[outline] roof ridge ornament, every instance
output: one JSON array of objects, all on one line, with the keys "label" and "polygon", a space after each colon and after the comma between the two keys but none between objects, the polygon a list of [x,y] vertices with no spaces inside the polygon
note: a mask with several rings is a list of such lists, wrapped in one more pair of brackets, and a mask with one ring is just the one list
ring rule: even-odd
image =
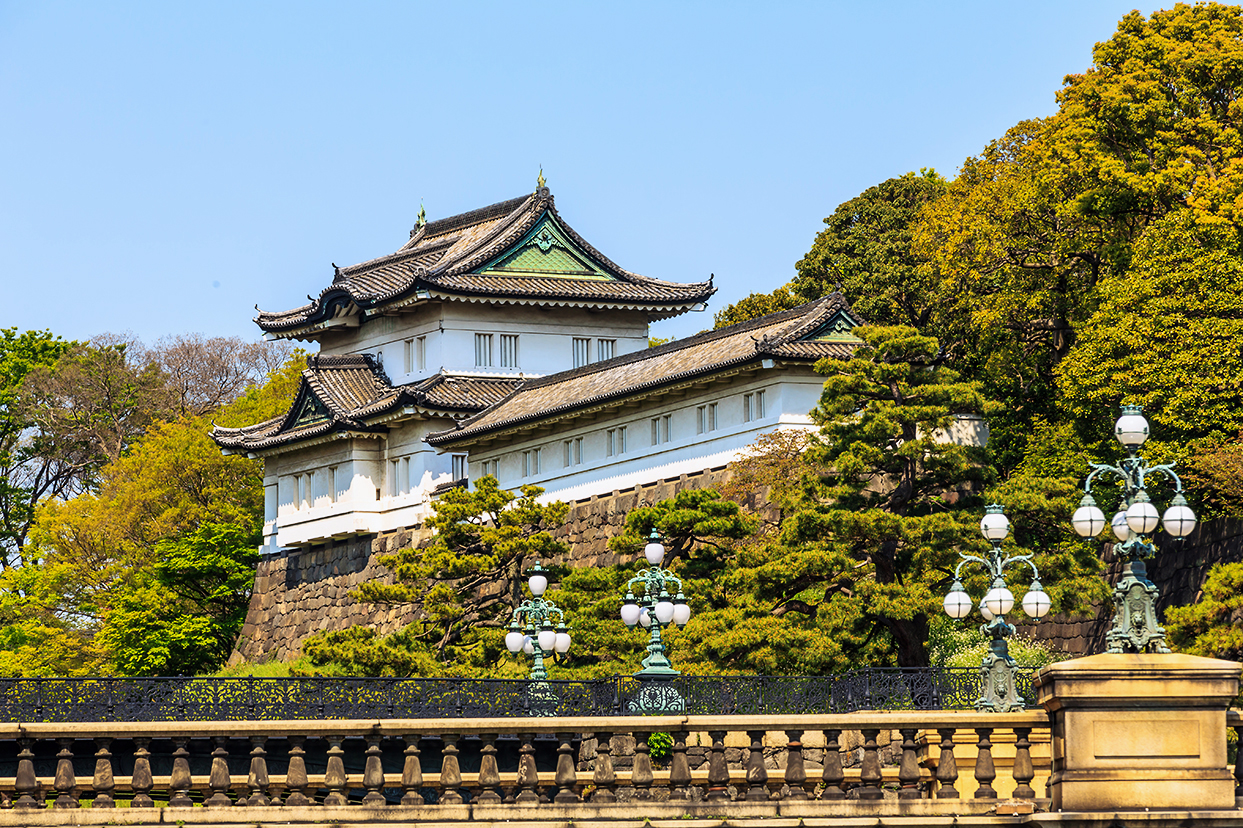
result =
[{"label": "roof ridge ornament", "polygon": [[540,190],[547,189],[547,184],[542,169],[542,163],[539,168],[539,172],[537,178],[537,192]]}]

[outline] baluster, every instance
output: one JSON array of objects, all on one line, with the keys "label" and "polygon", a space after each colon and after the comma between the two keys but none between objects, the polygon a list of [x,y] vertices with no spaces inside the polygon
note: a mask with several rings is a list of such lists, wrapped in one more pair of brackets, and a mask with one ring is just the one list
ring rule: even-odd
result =
[{"label": "baluster", "polygon": [[289,735],[289,760],[286,778],[286,792],[284,802],[286,806],[297,807],[315,805],[315,801],[307,795],[309,783],[305,762],[305,752],[304,745],[307,737],[301,735]]},{"label": "baluster", "polygon": [[596,789],[591,798],[592,802],[603,803],[611,803],[616,802],[615,788],[616,784],[616,777],[611,752],[611,739],[613,734],[609,732],[605,733],[598,732],[594,734],[597,742],[594,773],[593,779]]},{"label": "baluster", "polygon": [[1015,727],[1014,731],[1016,736],[1015,747],[1016,751],[1013,769],[1013,778],[1017,784],[1011,798],[1020,799],[1035,799],[1035,792],[1030,783],[1035,776],[1030,750],[1031,744],[1029,738],[1031,727]]},{"label": "baluster", "polygon": [[763,751],[763,741],[766,731],[760,730],[746,731],[750,739],[750,745],[746,773],[746,777],[749,787],[744,799],[751,801],[767,801],[769,796],[766,786],[768,775],[765,766]]},{"label": "baluster", "polygon": [[462,779],[460,773],[458,741],[460,737],[454,734],[446,734],[442,736],[444,742],[442,764],[439,780],[441,789],[440,804],[455,805],[463,803],[463,798],[458,790],[462,784]]},{"label": "baluster", "polygon": [[938,785],[937,798],[960,798],[960,794],[955,785],[958,778],[958,771],[955,758],[953,737],[955,732],[955,728],[942,728],[937,731],[941,738],[940,750],[936,774]]},{"label": "baluster", "polygon": [[219,807],[233,805],[228,795],[231,785],[231,779],[228,766],[227,736],[213,736],[215,746],[211,754],[212,761],[208,785],[213,794],[203,802],[205,807]]},{"label": "baluster", "polygon": [[265,747],[268,736],[253,734],[250,738],[251,744],[250,762],[247,783],[250,789],[249,797],[239,796],[236,805],[241,806],[266,806],[272,803],[263,791],[270,786],[270,781],[266,761],[266,752]]},{"label": "baluster", "polygon": [[975,728],[978,735],[977,756],[974,774],[979,786],[974,794],[975,798],[996,798],[997,795],[991,784],[996,777],[995,767],[991,751],[991,743],[990,738],[994,728]]},{"label": "baluster", "polygon": [[881,788],[882,776],[877,743],[879,728],[862,729],[862,734],[864,738],[864,752],[861,764],[861,772],[860,777],[862,786],[859,790],[859,800],[879,800],[884,796]]},{"label": "baluster", "polygon": [[366,745],[363,784],[367,792],[362,801],[365,806],[385,806],[388,802],[382,792],[384,784],[384,777],[382,765],[382,751],[380,745],[381,735],[370,734],[365,737]]},{"label": "baluster", "polygon": [[844,770],[842,766],[839,741],[841,733],[840,729],[829,729],[823,731],[826,740],[824,760],[824,769],[822,775],[825,787],[820,798],[827,800],[840,800],[845,798],[845,792],[842,786],[845,778]]},{"label": "baluster", "polygon": [[193,803],[189,793],[192,783],[189,765],[188,737],[175,737],[173,740],[175,748],[173,754],[173,766],[170,778],[170,792],[169,807],[192,807]]},{"label": "baluster", "polygon": [[72,738],[61,738],[56,741],[60,746],[60,750],[57,755],[57,770],[54,778],[53,789],[59,793],[53,807],[57,809],[79,808],[79,803],[76,793],[76,778],[73,766]]},{"label": "baluster", "polygon": [[903,728],[899,730],[903,739],[902,746],[902,756],[899,769],[898,778],[901,786],[898,795],[898,799],[921,799],[921,793],[919,785],[920,779],[920,772],[917,760],[915,738],[916,728]]},{"label": "baluster", "polygon": [[650,757],[650,732],[635,732],[636,746],[631,778],[631,782],[635,789],[635,800],[650,800],[652,796],[651,786],[654,780]]},{"label": "baluster", "polygon": [[113,740],[111,737],[98,737],[94,740],[97,747],[96,758],[92,787],[95,794],[92,803],[92,808],[115,808],[113,793],[115,786],[110,745]]},{"label": "baluster", "polygon": [[480,770],[478,776],[478,783],[480,787],[480,793],[473,801],[482,804],[500,804],[503,799],[500,792],[500,780],[499,769],[496,757],[497,751],[496,744],[497,734],[481,734],[482,740]]},{"label": "baluster", "polygon": [[571,741],[573,737],[571,733],[561,733],[557,735],[558,742],[555,781],[558,790],[553,799],[553,803],[566,804],[582,801],[576,791],[577,777]]},{"label": "baluster", "polygon": [[20,796],[13,804],[13,808],[26,809],[43,808],[45,804],[41,798],[37,798],[39,787],[33,764],[34,755],[32,750],[35,740],[30,738],[22,738],[17,740],[21,750],[18,755],[18,765],[15,780],[15,790]]},{"label": "baluster", "polygon": [[423,776],[420,762],[419,745],[421,734],[408,734],[403,737],[405,742],[402,784],[404,793],[400,804],[407,806],[420,806],[425,804],[424,800],[420,791],[423,785]]},{"label": "baluster", "polygon": [[727,731],[709,731],[711,744],[708,767],[708,790],[705,798],[709,801],[716,802],[728,801],[731,799],[728,788],[730,778],[725,756],[724,739]]},{"label": "baluster", "polygon": [[534,734],[522,734],[520,738],[521,742],[519,762],[517,777],[517,784],[520,791],[515,800],[517,804],[536,804],[540,801],[537,791],[538,781],[537,769],[534,756],[535,750],[533,743]]},{"label": "baluster", "polygon": [[155,805],[149,794],[154,785],[150,767],[150,753],[148,747],[151,741],[150,737],[136,737],[134,741],[135,749],[134,769],[131,777],[131,787],[133,794],[130,804],[130,808],[149,808]]},{"label": "baluster", "polygon": [[322,803],[326,806],[348,806],[348,797],[345,792],[348,779],[345,772],[343,761],[344,752],[341,746],[345,737],[340,735],[326,736],[329,746],[327,753],[327,763],[324,784],[328,791]]},{"label": "baluster", "polygon": [[807,776],[804,763],[803,746],[801,740],[803,730],[787,730],[787,764],[784,776],[784,782],[789,787],[785,798],[791,800],[804,800],[810,798],[805,788]]},{"label": "baluster", "polygon": [[682,801],[691,798],[689,789],[692,778],[686,754],[689,734],[687,731],[678,731],[672,734],[673,738],[672,755],[669,780],[670,788],[670,800]]}]

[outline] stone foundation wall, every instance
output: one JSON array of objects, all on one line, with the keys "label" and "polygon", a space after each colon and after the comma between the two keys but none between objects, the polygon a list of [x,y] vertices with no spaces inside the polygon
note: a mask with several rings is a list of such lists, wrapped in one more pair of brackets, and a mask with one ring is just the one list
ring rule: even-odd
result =
[{"label": "stone foundation wall", "polygon": [[[366,581],[392,582],[392,574],[378,562],[377,556],[426,541],[431,533],[420,527],[411,527],[400,531],[289,550],[260,561],[248,614],[229,663],[296,659],[304,640],[313,634],[360,625],[374,626],[380,634],[394,633],[417,618],[413,607],[387,608],[355,601],[348,593]],[[610,566],[620,561],[608,548],[608,539],[621,532],[627,515],[636,508],[670,498],[683,489],[713,488],[726,482],[730,473],[726,466],[671,478],[572,503],[566,523],[557,536],[571,546],[570,564],[576,566]]]}]

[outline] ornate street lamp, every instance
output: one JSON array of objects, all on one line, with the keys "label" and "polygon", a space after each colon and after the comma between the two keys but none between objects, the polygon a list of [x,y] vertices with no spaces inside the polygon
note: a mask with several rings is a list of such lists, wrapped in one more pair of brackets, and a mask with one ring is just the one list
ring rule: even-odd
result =
[{"label": "ornate street lamp", "polygon": [[[1194,530],[1197,518],[1183,497],[1181,480],[1173,470],[1174,464],[1150,466],[1137,452],[1149,435],[1149,426],[1140,406],[1124,405],[1115,426],[1115,436],[1127,451],[1127,457],[1116,466],[1094,463],[1084,485],[1085,494],[1071,519],[1072,527],[1082,537],[1091,538],[1101,534],[1108,521],[1092,496],[1092,483],[1102,474],[1111,475],[1121,481],[1123,488],[1122,507],[1108,522],[1118,541],[1114,548],[1124,561],[1122,575],[1114,590],[1115,611],[1112,626],[1106,636],[1106,653],[1121,653],[1127,651],[1169,653],[1164,629],[1157,621],[1155,603],[1160,591],[1147,577],[1145,560],[1155,557],[1157,550],[1151,538],[1160,524],[1171,537],[1182,539]],[[1159,475],[1174,483],[1175,494],[1161,518],[1146,489],[1147,477]]]},{"label": "ornate street lamp", "polygon": [[[690,618],[690,608],[683,593],[683,581],[672,572],[661,568],[666,551],[654,527],[644,550],[644,556],[650,565],[628,581],[620,615],[627,627],[641,626],[649,631],[647,655],[642,662],[642,669],[634,674],[642,683],[640,693],[631,704],[632,712],[679,712],[685,709],[685,702],[670,681],[681,672],[674,669],[668,658],[661,631],[671,623],[683,628]],[[642,592],[636,597],[636,587]]]},{"label": "ornate street lamp", "polygon": [[1026,708],[1018,694],[1016,683],[1017,665],[1009,653],[1006,639],[1016,631],[1004,618],[1014,606],[1014,596],[1007,587],[1004,576],[1005,569],[1012,564],[1024,564],[1031,569],[1033,580],[1021,603],[1025,614],[1038,619],[1048,613],[1052,602],[1040,584],[1038,572],[1029,555],[1005,556],[1000,545],[1009,534],[1010,525],[1001,505],[994,504],[986,507],[986,513],[980,524],[981,534],[993,544],[990,556],[985,558],[959,552],[961,560],[955,570],[954,580],[943,604],[946,614],[960,620],[969,614],[975,604],[965,590],[960,578],[963,567],[975,563],[982,564],[991,578],[991,587],[980,603],[980,612],[988,623],[980,628],[982,633],[991,636],[989,652],[981,662],[981,679],[982,693],[975,705],[976,709],[994,712],[1015,712]]},{"label": "ornate street lamp", "polygon": [[564,621],[564,612],[551,601],[543,597],[548,585],[546,572],[537,561],[527,572],[529,589],[533,598],[522,601],[514,610],[509,631],[505,637],[506,647],[513,653],[523,652],[534,657],[533,667],[530,677],[535,682],[546,682],[545,659],[564,655],[570,649],[571,639]]}]

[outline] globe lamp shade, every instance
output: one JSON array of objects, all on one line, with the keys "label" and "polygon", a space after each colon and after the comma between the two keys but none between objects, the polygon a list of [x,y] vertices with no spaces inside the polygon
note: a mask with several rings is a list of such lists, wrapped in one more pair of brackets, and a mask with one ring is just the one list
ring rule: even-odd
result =
[{"label": "globe lamp shade", "polygon": [[640,625],[646,629],[651,627],[651,618],[649,608],[643,608],[640,613],[639,620]]},{"label": "globe lamp shade", "polygon": [[961,583],[956,580],[944,599],[943,606],[945,611],[951,618],[958,619],[964,618],[970,613],[974,603],[962,587]]},{"label": "globe lamp shade", "polygon": [[996,617],[987,607],[982,599],[979,608],[980,612],[985,621],[991,621]]},{"label": "globe lamp shade", "polygon": [[558,631],[555,635],[555,641],[554,648],[557,653],[564,654],[570,649],[571,643],[571,638],[567,631]]},{"label": "globe lamp shade", "polygon": [[691,610],[689,605],[684,600],[674,604],[673,621],[678,627],[683,627],[688,622],[691,615]]},{"label": "globe lamp shade", "polygon": [[1126,523],[1134,533],[1144,535],[1149,534],[1155,531],[1159,522],[1159,514],[1154,505],[1146,500],[1138,500],[1127,508],[1125,515]]},{"label": "globe lamp shade", "polygon": [[1115,436],[1123,446],[1129,448],[1138,447],[1146,441],[1149,435],[1149,423],[1141,413],[1142,409],[1138,406],[1123,406],[1123,414],[1117,421],[1115,427]]},{"label": "globe lamp shade", "polygon": [[672,621],[674,613],[674,604],[666,598],[657,602],[654,608],[655,616],[658,622],[663,625],[667,625]]},{"label": "globe lamp shade", "polygon": [[1175,498],[1171,506],[1167,509],[1162,518],[1163,527],[1170,536],[1176,538],[1183,538],[1191,534],[1197,524],[1197,519],[1193,511],[1187,506],[1184,498],[1179,494]]},{"label": "globe lamp shade", "polygon": [[1022,604],[1023,611],[1031,618],[1042,618],[1048,613],[1051,607],[1050,597],[1043,590],[1038,583],[1033,583],[1032,587],[1024,596]]},{"label": "globe lamp shade", "polygon": [[525,637],[521,631],[509,631],[505,637],[505,643],[508,650],[512,653],[517,653],[522,650],[525,641]]},{"label": "globe lamp shade", "polygon": [[556,631],[550,628],[543,628],[538,634],[538,643],[541,649],[545,652],[553,652],[556,644]]},{"label": "globe lamp shade", "polygon": [[985,595],[983,603],[993,616],[1004,616],[1013,608],[1014,596],[1004,585],[995,586]]},{"label": "globe lamp shade", "polygon": [[1010,530],[1010,522],[1000,510],[1000,506],[989,506],[989,511],[980,522],[980,530],[984,537],[991,541],[1000,541],[1006,538]]},{"label": "globe lamp shade", "polygon": [[1127,521],[1125,511],[1120,511],[1114,515],[1111,521],[1111,528],[1116,538],[1120,541],[1126,542],[1131,537],[1131,531]]},{"label": "globe lamp shade", "polygon": [[534,639],[530,636],[524,636],[524,643],[522,649],[527,655],[534,655]]},{"label": "globe lamp shade", "polygon": [[548,584],[547,577],[542,574],[532,574],[529,579],[528,584],[530,590],[533,596],[539,597],[545,593]]},{"label": "globe lamp shade", "polygon": [[644,555],[649,564],[653,566],[659,566],[663,561],[665,554],[665,547],[656,540],[647,544],[644,549]]},{"label": "globe lamp shade", "polygon": [[633,598],[629,597],[624,603],[621,609],[621,617],[624,623],[629,627],[633,627],[639,622],[640,612],[640,608]]},{"label": "globe lamp shade", "polygon": [[1103,512],[1089,495],[1084,497],[1079,507],[1073,514],[1071,520],[1072,526],[1078,535],[1085,538],[1095,537],[1102,532],[1106,524],[1106,518]]}]

